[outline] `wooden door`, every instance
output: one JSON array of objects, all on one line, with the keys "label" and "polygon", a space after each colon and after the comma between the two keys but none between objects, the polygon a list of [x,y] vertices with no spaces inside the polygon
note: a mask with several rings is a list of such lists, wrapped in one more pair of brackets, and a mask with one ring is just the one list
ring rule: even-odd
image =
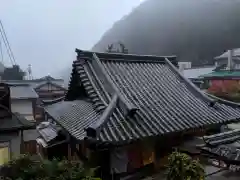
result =
[{"label": "wooden door", "polygon": [[28,141],[24,142],[24,148],[22,153],[25,154],[36,155],[37,153],[37,144],[35,140],[31,140],[33,141]]}]

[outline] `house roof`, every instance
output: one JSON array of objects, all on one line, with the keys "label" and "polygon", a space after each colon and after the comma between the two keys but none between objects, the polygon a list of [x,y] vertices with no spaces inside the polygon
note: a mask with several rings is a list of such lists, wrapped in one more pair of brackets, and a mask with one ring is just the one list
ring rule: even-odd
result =
[{"label": "house roof", "polygon": [[31,129],[35,128],[35,124],[30,122],[23,117],[25,116],[23,116],[18,113],[13,113],[11,117],[5,118],[0,119],[0,132],[4,131],[8,131],[24,129]]},{"label": "house roof", "polygon": [[38,80],[48,80],[52,81],[55,80],[59,80],[57,79],[56,79],[49,75],[45,76],[41,78],[37,79]]},{"label": "house roof", "polygon": [[27,84],[33,87],[34,88],[38,88],[36,87],[43,85],[41,84],[46,84],[47,82],[51,82],[56,84],[62,87],[63,87],[64,83],[64,80],[62,79],[55,79],[39,78],[41,79],[25,80],[3,80],[1,81],[10,85],[18,85]]},{"label": "house roof", "polygon": [[100,114],[95,111],[93,107],[92,103],[88,102],[84,100],[77,100],[73,101],[64,101],[53,104],[45,107],[45,111],[51,116],[63,127],[67,130],[70,134],[78,139],[82,139],[86,136],[85,129],[86,128],[90,125],[94,123],[99,119],[100,115]]},{"label": "house roof", "polygon": [[59,89],[66,91],[66,90],[63,86],[58,84],[51,81],[47,81],[47,82],[39,84],[40,85],[35,86],[35,89],[39,89],[44,86],[47,85],[51,85],[58,88]]},{"label": "house roof", "polygon": [[[233,49],[233,58],[240,58],[240,48],[235,48],[237,49]],[[225,52],[219,56],[215,57],[216,60],[223,59],[227,59],[228,57],[228,52],[229,51]]]},{"label": "house roof", "polygon": [[[180,74],[174,65],[177,65],[176,57],[172,56],[167,57],[147,56],[116,54],[98,53],[76,50],[78,55],[77,59],[73,64],[73,70],[69,90],[66,96],[66,100],[70,99],[69,97],[79,92],[79,90],[74,92],[73,89],[80,85],[85,91],[92,103],[91,108],[85,102],[81,101],[82,105],[81,113],[85,113],[83,117],[80,115],[77,122],[73,121],[69,118],[68,122],[57,121],[63,125],[70,132],[82,129],[81,123],[86,123],[91,114],[95,119],[86,130],[88,136],[95,137],[103,141],[126,141],[151,136],[162,135],[210,125],[235,121],[240,118],[240,110],[234,106],[230,106],[213,101],[198,89],[187,79]],[[68,113],[70,117],[75,115],[80,110],[72,108]]]},{"label": "house roof", "polygon": [[240,71],[238,70],[232,70],[234,71],[230,70],[232,71],[228,70],[221,70],[217,71],[214,71],[210,73],[199,76],[202,78],[222,78],[220,79],[225,78],[223,79],[232,78],[240,78]]},{"label": "house roof", "polygon": [[183,71],[183,75],[187,78],[198,78],[198,77],[212,72],[215,68],[216,67],[213,66],[209,67],[202,67],[196,68],[186,69]]},{"label": "house roof", "polygon": [[38,98],[38,94],[35,91],[30,85],[26,85],[22,84],[23,85],[10,85],[10,93],[11,99],[34,99]]},{"label": "house roof", "polygon": [[41,100],[41,105],[45,106],[54,104],[60,102],[61,102],[66,98],[64,96],[62,97],[51,100]]}]

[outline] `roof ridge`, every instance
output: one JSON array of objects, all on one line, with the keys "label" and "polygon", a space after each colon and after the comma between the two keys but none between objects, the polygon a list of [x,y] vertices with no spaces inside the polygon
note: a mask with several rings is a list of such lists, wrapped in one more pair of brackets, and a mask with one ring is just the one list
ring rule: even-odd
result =
[{"label": "roof ridge", "polygon": [[118,61],[129,62],[133,62],[154,63],[165,63],[165,58],[169,58],[170,61],[175,65],[177,65],[176,56],[166,56],[148,55],[143,55],[131,54],[115,53],[97,52],[88,51],[76,49],[76,52],[81,56],[90,57],[93,55],[91,54],[96,54],[99,59],[109,61]]},{"label": "roof ridge", "polygon": [[[85,54],[86,52],[84,51],[79,51],[81,50],[77,51],[78,59],[82,58],[83,59],[88,61],[84,62],[85,63],[91,63],[92,66],[96,74],[101,80],[103,84],[103,86],[106,92],[103,93],[109,93],[112,98],[114,94],[117,93],[119,98],[119,100],[118,102],[120,107],[126,116],[127,115],[132,115],[137,109],[135,106],[126,101],[126,100],[120,93],[118,89],[114,84],[111,79],[106,72],[102,66],[100,60],[97,55],[93,52],[89,52],[88,50],[87,54]],[[80,62],[79,60],[74,63]]]},{"label": "roof ridge", "polygon": [[47,81],[47,82],[36,86],[34,89],[37,89],[42,87],[47,84],[50,84],[55,86],[63,90],[65,90],[67,89],[62,86],[58,84],[51,81]]},{"label": "roof ridge", "polygon": [[138,109],[135,106],[127,101],[126,100],[121,94],[119,91],[119,90],[112,81],[108,74],[107,74],[105,70],[102,66],[100,61],[98,57],[94,52],[93,55],[94,61],[92,61],[93,66],[95,63],[95,70],[96,72],[98,68],[98,73],[101,73],[98,75],[103,75],[99,77],[105,78],[104,79],[104,80],[111,89],[112,90],[108,90],[113,92],[107,92],[112,95],[112,98],[116,92],[117,96],[118,94],[119,100],[119,105],[122,110],[123,110],[125,115],[128,115],[133,113]]},{"label": "roof ridge", "polygon": [[172,71],[176,72],[174,73],[176,74],[183,80],[185,84],[193,90],[193,92],[197,93],[204,101],[209,102],[210,107],[211,106],[214,106],[215,102],[215,101],[210,98],[201,91],[187,78],[182,75],[179,71],[168,59],[169,58],[165,58],[166,63],[168,64]]},{"label": "roof ridge", "polygon": [[87,135],[87,136],[91,137],[96,138],[99,136],[101,130],[105,123],[106,125],[107,121],[113,113],[116,108],[118,100],[118,96],[116,93],[112,98],[110,102],[103,112],[101,116],[100,115],[100,119],[93,124],[92,124],[86,129]]},{"label": "roof ridge", "polygon": [[45,105],[50,105],[60,102],[64,100],[65,96],[52,100],[41,100],[41,102]]}]

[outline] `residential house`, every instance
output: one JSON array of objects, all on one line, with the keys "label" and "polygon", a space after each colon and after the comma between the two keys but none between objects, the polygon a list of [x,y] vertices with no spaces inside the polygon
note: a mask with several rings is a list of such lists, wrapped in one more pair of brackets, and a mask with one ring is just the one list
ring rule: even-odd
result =
[{"label": "residential house", "polygon": [[[39,97],[38,95],[32,87],[28,84],[10,84],[9,87],[10,87],[11,109],[13,113],[18,113],[25,117],[28,121],[34,124],[36,124],[36,116],[37,102]],[[27,153],[35,154],[36,152],[36,139],[39,135],[35,128],[34,129],[28,130],[24,131],[23,135],[24,145],[24,151]]]},{"label": "residential house", "polygon": [[[229,65],[231,65],[231,68],[236,69],[240,69],[240,48],[235,48],[237,49],[233,49],[225,52],[219,56],[215,57],[215,65],[222,68],[226,68]],[[229,62],[232,64],[228,64],[229,56],[232,56],[230,57],[232,62]]]},{"label": "residential house", "polygon": [[213,72],[213,70],[217,67],[213,66],[206,66],[202,67],[197,67],[188,69],[184,69],[182,72],[183,76],[191,80],[195,85],[201,89],[202,89],[206,88],[203,86],[205,85],[203,79],[199,77],[201,77],[203,75]]},{"label": "residential house", "polygon": [[28,80],[3,80],[3,82],[5,82],[9,84],[15,84],[13,85],[20,84],[28,84],[36,91],[39,96],[40,99],[43,100],[51,100],[59,98],[65,95],[66,90],[64,87],[64,80],[62,79],[56,79],[50,76],[46,76],[38,79]]},{"label": "residential house", "polygon": [[9,86],[6,84],[1,83],[0,86],[0,118],[0,166],[2,165],[13,157],[17,156],[21,153],[25,153],[24,152],[23,134],[25,130],[34,129],[35,129],[35,124],[29,121],[22,115],[16,112],[11,111],[15,108],[11,106],[11,92]]},{"label": "residential house", "polygon": [[10,84],[11,98],[11,104],[12,112],[17,112],[22,114],[27,120],[36,122],[35,121],[35,116],[36,104],[39,97],[38,95],[32,87],[28,84]]},{"label": "residential house", "polygon": [[38,85],[34,87],[35,90],[39,96],[41,100],[52,100],[60,98],[64,96],[66,92],[66,90],[63,85],[64,83],[65,82],[61,79],[57,79],[53,78],[50,76],[45,76],[45,77],[38,79],[34,80],[37,81],[42,81],[42,82],[38,84]]},{"label": "residential house", "polygon": [[66,90],[64,87],[64,81],[61,79],[57,79],[53,78],[50,76],[46,76],[38,79],[28,80],[3,80],[3,82],[5,82],[11,85],[11,84],[16,86],[17,85],[28,85],[38,94],[38,98],[36,104],[37,104],[35,109],[34,107],[34,117],[37,121],[41,121],[43,117],[42,116],[43,111],[41,105],[42,105],[42,101],[49,101],[58,99],[64,97]]},{"label": "residential house", "polygon": [[[216,62],[216,68],[211,72],[199,76],[203,81],[205,85],[207,91],[221,97],[233,100],[236,99],[235,97],[229,97],[232,95],[236,95],[238,96],[240,85],[239,87],[240,79],[240,49],[232,49],[234,50],[230,50],[215,58]],[[237,97],[237,101],[239,101],[239,98]]]},{"label": "residential house", "polygon": [[[240,117],[240,112],[238,104],[231,103],[220,99],[216,100],[207,96],[203,93],[178,71],[176,57],[174,56],[164,57],[123,54],[105,53],[99,53],[77,50],[77,59],[73,64],[72,76],[69,85],[65,100],[45,107],[45,120],[50,122],[39,128],[41,136],[37,141],[40,154],[52,158],[57,151],[63,155],[71,159],[79,158],[83,161],[88,161],[94,158],[95,165],[100,166],[99,171],[106,180],[106,175],[110,173],[119,176],[123,176],[127,174],[132,173],[139,169],[151,167],[154,165],[158,168],[165,160],[172,147],[177,146],[187,137],[197,135],[203,135],[207,131],[214,129],[218,130],[221,124],[232,122],[239,121]],[[50,121],[57,122],[54,124]]]}]

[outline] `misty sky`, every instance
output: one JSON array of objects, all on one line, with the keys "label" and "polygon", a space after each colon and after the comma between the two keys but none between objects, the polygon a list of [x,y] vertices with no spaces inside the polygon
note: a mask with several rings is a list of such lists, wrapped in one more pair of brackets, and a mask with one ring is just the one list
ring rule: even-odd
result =
[{"label": "misty sky", "polygon": [[[71,67],[72,62],[75,58],[74,50],[77,47],[81,49],[89,49],[100,39],[104,32],[112,26],[114,22],[118,20],[123,16],[131,12],[133,8],[140,4],[142,0],[57,0],[43,0],[39,1],[31,0],[1,0],[0,7],[0,16],[17,62],[21,66],[23,70],[26,70],[28,64],[32,64],[33,76],[38,77],[50,74],[55,75],[57,74],[67,67]],[[5,65],[10,65],[10,61],[8,57],[5,48],[4,61]]]}]

